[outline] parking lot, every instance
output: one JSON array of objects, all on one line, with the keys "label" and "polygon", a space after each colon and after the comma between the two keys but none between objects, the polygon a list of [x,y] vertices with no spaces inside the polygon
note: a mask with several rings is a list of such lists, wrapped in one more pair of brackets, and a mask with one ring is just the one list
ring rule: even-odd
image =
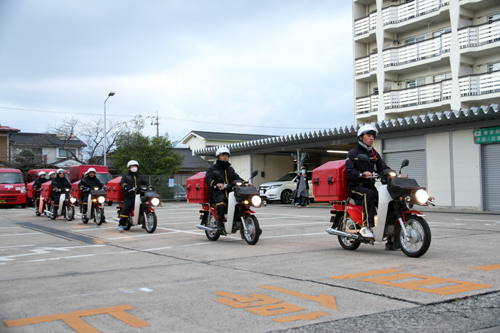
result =
[{"label": "parking lot", "polygon": [[330,205],[314,202],[309,209],[277,204],[255,209],[263,232],[256,246],[249,246],[237,233],[212,242],[195,226],[199,221],[199,205],[175,202],[165,204],[157,209],[158,227],[153,235],[137,227],[120,234],[115,220],[115,207],[105,207],[108,223],[98,226],[93,223],[83,224],[79,218],[69,222],[60,217],[55,220],[36,216],[31,209],[0,209],[0,332],[264,332],[275,331],[308,332],[443,332],[498,331],[500,324],[500,216],[491,214],[426,212],[432,235],[430,250],[422,258],[409,258],[400,251],[385,251],[384,244],[362,245],[355,251],[342,250],[336,237],[328,234]]}]

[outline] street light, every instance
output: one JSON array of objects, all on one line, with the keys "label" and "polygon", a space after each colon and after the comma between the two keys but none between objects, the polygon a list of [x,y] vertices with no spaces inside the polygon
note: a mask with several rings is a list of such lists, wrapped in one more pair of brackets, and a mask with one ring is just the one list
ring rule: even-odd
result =
[{"label": "street light", "polygon": [[109,98],[115,95],[115,92],[110,92],[104,102],[104,166],[107,166],[106,154],[107,148],[107,142],[106,125],[106,103]]}]

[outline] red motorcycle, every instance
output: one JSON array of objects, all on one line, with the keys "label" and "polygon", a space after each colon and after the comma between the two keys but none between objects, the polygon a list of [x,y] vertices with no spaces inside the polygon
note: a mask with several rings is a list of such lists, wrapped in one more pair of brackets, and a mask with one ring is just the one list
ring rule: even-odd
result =
[{"label": "red motorcycle", "polygon": [[[374,238],[365,238],[360,233],[363,223],[362,202],[351,198],[346,201],[334,201],[331,220],[333,223],[332,227],[327,229],[327,233],[338,236],[339,243],[345,250],[356,250],[362,243],[374,245],[374,241],[394,240],[393,247],[400,248],[408,257],[420,257],[426,253],[431,243],[431,232],[424,214],[412,209],[414,204],[425,206],[433,205],[434,198],[429,196],[425,188],[418,185],[415,179],[398,177],[396,172],[392,170],[385,170],[379,175],[375,175],[370,178],[380,179],[382,184],[379,188],[378,210],[373,231]],[[368,156],[359,154],[358,159],[366,163],[370,163]],[[401,169],[409,164],[409,160],[404,160],[399,172],[401,176]]]}]

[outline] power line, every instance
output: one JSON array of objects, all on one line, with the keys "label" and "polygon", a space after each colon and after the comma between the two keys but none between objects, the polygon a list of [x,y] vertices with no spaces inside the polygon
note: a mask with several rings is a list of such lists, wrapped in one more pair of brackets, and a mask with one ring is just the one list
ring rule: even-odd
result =
[{"label": "power line", "polygon": [[[295,127],[271,126],[254,125],[236,124],[217,122],[204,121],[178,118],[170,117],[161,117],[164,119],[168,119],[172,120],[189,122],[210,124],[223,125],[235,126],[244,127],[265,128],[280,129],[291,129],[314,130],[321,130],[326,127],[317,128]],[[4,109],[25,111],[34,112],[47,113],[68,114],[68,112],[31,109],[4,107],[0,106],[0,109]],[[101,116],[101,114],[84,113],[72,112],[73,115]],[[107,114],[107,116],[112,117],[122,117],[133,118],[136,116],[113,114]]]}]

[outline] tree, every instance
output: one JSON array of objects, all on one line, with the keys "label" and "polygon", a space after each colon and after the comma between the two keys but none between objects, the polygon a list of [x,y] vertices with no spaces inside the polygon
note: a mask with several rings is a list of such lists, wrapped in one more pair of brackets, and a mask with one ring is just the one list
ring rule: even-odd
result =
[{"label": "tree", "polygon": [[[68,150],[74,159],[82,163],[103,164],[104,146],[104,124],[102,118],[92,118],[87,122],[83,122],[75,118],[68,119],[66,118],[50,126],[47,130],[51,133],[58,134],[59,141],[53,143],[61,148]],[[116,148],[116,143],[118,139],[127,129],[124,123],[119,121],[107,120],[106,133],[107,142],[106,153],[109,154],[112,150]],[[77,137],[87,145],[83,150],[83,157],[81,161],[71,150],[70,142]]]},{"label": "tree", "polygon": [[173,175],[182,165],[183,155],[174,151],[172,142],[168,139],[168,133],[163,136],[149,138],[139,133],[144,127],[144,118],[139,115],[131,121],[128,130],[120,136],[116,143],[117,149],[111,153],[109,157],[113,164],[115,169],[121,173],[125,174],[128,170],[126,165],[129,160],[137,160],[140,164],[139,168],[142,175]]}]

